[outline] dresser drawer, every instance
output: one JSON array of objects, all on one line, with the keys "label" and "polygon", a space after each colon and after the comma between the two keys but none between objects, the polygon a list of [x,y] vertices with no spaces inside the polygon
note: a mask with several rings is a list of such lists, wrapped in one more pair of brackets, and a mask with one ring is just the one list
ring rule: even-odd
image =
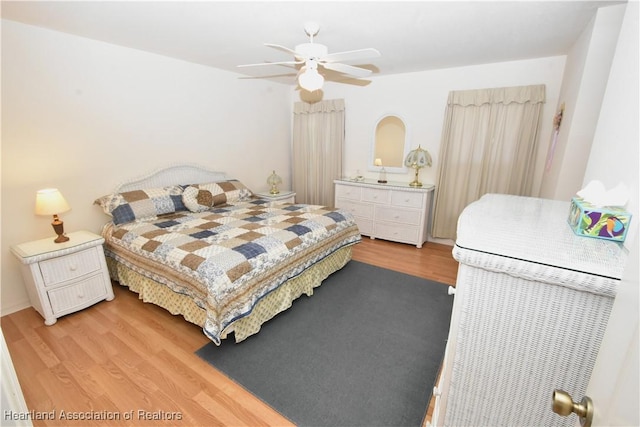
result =
[{"label": "dresser drawer", "polygon": [[49,260],[42,261],[39,264],[45,286],[51,286],[97,271],[101,269],[100,256],[95,247]]},{"label": "dresser drawer", "polygon": [[374,231],[374,225],[373,220],[356,217],[356,222],[358,226],[358,228],[361,234],[367,236],[372,236]]},{"label": "dresser drawer", "polygon": [[359,201],[361,198],[361,188],[348,185],[336,185],[335,190],[336,199],[337,198],[347,199],[352,200]]},{"label": "dresser drawer", "polygon": [[422,208],[425,195],[421,193],[412,192],[404,191],[393,191],[391,198],[391,204],[395,206],[403,207],[418,208]]},{"label": "dresser drawer", "polygon": [[107,296],[107,290],[105,283],[104,275],[100,273],[79,282],[66,286],[64,286],[48,291],[49,298],[53,312],[57,315],[61,315],[67,312],[73,312],[99,301],[103,299]]},{"label": "dresser drawer", "polygon": [[362,201],[383,204],[389,204],[391,200],[391,191],[387,189],[363,188],[362,191]]},{"label": "dresser drawer", "polygon": [[369,204],[351,201],[352,200],[338,199],[336,208],[337,207],[351,213],[353,215],[358,219],[362,218],[367,219],[373,219],[373,206]]},{"label": "dresser drawer", "polygon": [[399,224],[395,224],[376,222],[374,226],[374,232],[376,237],[389,240],[403,242],[414,242],[417,240],[418,232],[418,226],[404,226]]},{"label": "dresser drawer", "polygon": [[394,207],[390,207],[376,206],[375,213],[375,217],[376,221],[386,221],[409,225],[419,225],[421,218],[421,211],[417,210],[401,209]]}]

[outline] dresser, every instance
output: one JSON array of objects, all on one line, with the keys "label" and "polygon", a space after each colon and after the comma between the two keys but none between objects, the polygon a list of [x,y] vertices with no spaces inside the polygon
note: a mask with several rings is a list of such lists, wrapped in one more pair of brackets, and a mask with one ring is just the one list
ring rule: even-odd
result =
[{"label": "dresser", "polygon": [[374,180],[355,181],[344,179],[334,181],[335,187],[335,206],[353,214],[361,233],[373,239],[378,238],[393,241],[412,244],[419,248],[427,241],[431,218],[431,209],[434,185],[426,184],[418,188],[410,187],[408,183],[392,182],[381,184]]},{"label": "dresser", "polygon": [[69,241],[55,244],[53,237],[24,243],[11,247],[11,251],[21,263],[23,279],[32,305],[43,317],[46,325],[54,325],[59,317],[83,309],[100,301],[113,299],[114,295],[102,247],[104,240],[101,236],[85,231],[68,233]]},{"label": "dresser", "polygon": [[575,426],[576,416],[562,417],[552,412],[552,394],[555,389],[562,389],[579,401],[585,393],[628,255],[619,243],[575,235],[568,226],[569,202],[506,195],[488,194],[465,208],[458,220],[457,239],[452,253],[459,264],[450,329],[441,377],[435,389],[434,424],[440,426]]}]

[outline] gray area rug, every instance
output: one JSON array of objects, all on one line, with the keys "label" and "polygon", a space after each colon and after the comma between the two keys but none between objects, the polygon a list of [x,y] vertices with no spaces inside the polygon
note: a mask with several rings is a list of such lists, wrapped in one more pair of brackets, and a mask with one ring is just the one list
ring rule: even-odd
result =
[{"label": "gray area rug", "polygon": [[224,373],[299,426],[419,426],[424,417],[444,354],[453,300],[445,285],[351,260],[343,269],[329,276],[310,298],[303,296],[294,302],[292,307],[264,324],[259,333],[238,344],[230,336],[218,348],[211,342],[196,352],[199,356]]}]

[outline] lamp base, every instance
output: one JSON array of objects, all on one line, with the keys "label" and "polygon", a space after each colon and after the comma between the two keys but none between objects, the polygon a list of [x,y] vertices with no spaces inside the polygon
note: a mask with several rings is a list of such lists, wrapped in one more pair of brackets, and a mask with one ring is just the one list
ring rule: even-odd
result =
[{"label": "lamp base", "polygon": [[62,243],[70,240],[69,237],[65,236],[64,233],[64,226],[63,221],[61,221],[57,215],[54,215],[54,219],[52,223],[52,226],[55,232],[58,236],[54,241],[56,243]]},{"label": "lamp base", "polygon": [[68,237],[64,235],[58,235],[58,237],[53,241],[56,243],[62,243],[70,240],[69,237]]},{"label": "lamp base", "polygon": [[420,168],[414,163],[413,167],[415,172],[414,179],[409,185],[412,187],[422,187],[422,183],[419,180],[419,170]]}]

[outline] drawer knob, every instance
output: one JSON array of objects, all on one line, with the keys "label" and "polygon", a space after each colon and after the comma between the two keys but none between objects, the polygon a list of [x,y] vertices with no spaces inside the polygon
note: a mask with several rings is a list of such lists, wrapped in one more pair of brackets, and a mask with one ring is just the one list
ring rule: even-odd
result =
[{"label": "drawer knob", "polygon": [[73,264],[71,265],[70,266],[70,270],[73,271],[77,270],[77,265]]}]

